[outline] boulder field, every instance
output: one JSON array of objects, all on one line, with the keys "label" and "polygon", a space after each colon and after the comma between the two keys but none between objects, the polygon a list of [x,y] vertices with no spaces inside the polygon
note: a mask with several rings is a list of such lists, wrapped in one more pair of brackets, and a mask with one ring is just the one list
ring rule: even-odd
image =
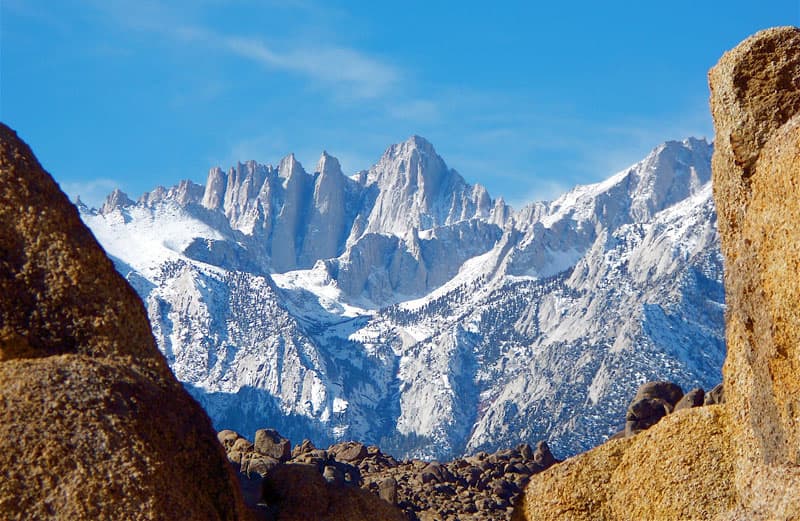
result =
[{"label": "boulder field", "polygon": [[[546,442],[539,442],[535,449],[526,444],[489,454],[484,452],[446,462],[397,459],[384,453],[376,446],[369,446],[356,442],[341,442],[324,449],[316,447],[307,439],[290,450],[291,442],[272,429],[258,429],[252,442],[231,430],[221,431],[218,435],[231,463],[237,471],[247,504],[254,506],[255,513],[263,520],[306,519],[361,519],[423,521],[497,521],[510,518],[515,502],[531,476],[557,463]],[[314,501],[308,501],[309,491],[313,491]],[[304,486],[290,486],[291,482]]]}]

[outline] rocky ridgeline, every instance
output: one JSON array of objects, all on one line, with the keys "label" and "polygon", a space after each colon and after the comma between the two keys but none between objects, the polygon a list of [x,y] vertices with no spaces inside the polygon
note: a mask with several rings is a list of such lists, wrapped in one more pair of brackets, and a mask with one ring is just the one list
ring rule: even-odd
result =
[{"label": "rocky ridgeline", "polygon": [[401,509],[409,520],[488,520],[509,519],[516,501],[531,476],[557,463],[546,442],[539,442],[535,450],[526,444],[489,454],[483,452],[444,463],[415,460],[400,461],[384,453],[376,446],[369,446],[356,442],[342,442],[321,450],[307,440],[291,449],[291,442],[274,430],[263,429],[256,431],[253,443],[232,430],[219,431],[218,438],[225,448],[229,459],[238,470],[246,501],[265,519],[280,519],[293,517],[285,513],[284,508],[294,508],[297,491],[288,489],[284,483],[286,474],[305,473],[308,480],[314,480],[333,490],[360,488]]}]

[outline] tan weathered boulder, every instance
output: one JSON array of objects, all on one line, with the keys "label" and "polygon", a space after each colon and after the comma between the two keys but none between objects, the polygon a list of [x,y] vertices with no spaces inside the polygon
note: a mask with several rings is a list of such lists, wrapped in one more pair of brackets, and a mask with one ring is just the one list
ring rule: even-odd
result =
[{"label": "tan weathered boulder", "polygon": [[730,482],[719,478],[732,472],[729,441],[725,428],[727,417],[722,407],[705,407],[681,411],[665,417],[657,424],[633,437],[609,441],[601,446],[556,465],[544,472],[532,477],[513,519],[542,520],[564,519],[577,521],[666,519],[683,520],[713,519],[715,515],[731,510],[735,499]]},{"label": "tan weathered boulder", "polygon": [[711,107],[716,129],[715,148],[712,164],[714,190],[725,267],[727,356],[723,371],[724,403],[704,407],[679,410],[633,438],[615,440],[555,466],[531,480],[515,519],[543,520],[704,519],[737,520],[800,519],[800,28],[787,27],[761,31],[724,55],[710,73]]},{"label": "tan weathered boulder", "polygon": [[155,345],[143,306],[131,287],[122,279],[57,185],[38,163],[30,149],[7,126],[0,124],[0,519],[171,519],[232,520],[249,518],[223,452],[206,414],[177,382]]},{"label": "tan weathered boulder", "polygon": [[282,462],[291,458],[291,441],[283,437],[276,431],[272,429],[260,429],[256,431],[254,441],[254,450],[258,453],[272,458]]},{"label": "tan weathered boulder", "polygon": [[361,443],[349,441],[336,444],[330,447],[329,451],[337,460],[347,462],[357,462],[368,456],[368,452],[366,446]]}]

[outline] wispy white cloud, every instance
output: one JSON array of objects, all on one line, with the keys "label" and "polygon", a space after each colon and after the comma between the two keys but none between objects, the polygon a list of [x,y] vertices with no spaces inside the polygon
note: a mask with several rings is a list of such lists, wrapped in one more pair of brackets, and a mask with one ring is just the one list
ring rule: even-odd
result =
[{"label": "wispy white cloud", "polygon": [[323,45],[316,47],[295,47],[280,52],[261,39],[219,35],[210,39],[235,55],[253,60],[266,67],[302,74],[313,81],[343,88],[338,94],[348,97],[367,98],[375,98],[387,93],[403,76],[397,68],[351,48]]},{"label": "wispy white cloud", "polygon": [[[310,171],[322,147],[339,156],[346,171],[369,167],[386,145],[418,132],[431,139],[450,165],[460,171],[468,181],[486,183],[494,196],[505,195],[517,206],[538,199],[551,199],[575,185],[598,181],[638,161],[651,149],[666,140],[711,133],[705,97],[682,113],[636,120],[622,109],[618,121],[602,121],[567,99],[540,99],[532,91],[502,92],[445,80],[429,81],[409,63],[394,62],[359,47],[341,33],[341,27],[353,27],[346,12],[322,12],[326,7],[313,0],[262,0],[286,26],[263,34],[256,25],[224,30],[210,20],[206,6],[220,7],[222,0],[165,1],[151,0],[83,0],[92,4],[105,20],[128,32],[138,32],[165,49],[233,59],[234,63],[270,73],[267,81],[290,79],[294,89],[309,87],[318,94],[306,107],[321,100],[320,117],[308,110],[296,121],[271,130],[266,126],[284,113],[262,100],[253,100],[246,116],[232,114],[230,119],[247,122],[220,129],[215,161],[223,166],[248,159],[274,163],[292,150]],[[235,78],[222,74],[206,82],[201,61],[195,71],[204,81],[183,84],[173,96],[176,104],[200,106],[235,90]],[[315,125],[307,134],[299,126]]]},{"label": "wispy white cloud", "polygon": [[[197,48],[206,47],[248,60],[269,70],[297,74],[314,83],[328,88],[333,96],[340,99],[372,99],[389,94],[406,76],[400,68],[366,52],[331,41],[320,40],[286,41],[271,41],[267,38],[225,33],[193,21],[190,16],[176,11],[167,4],[154,0],[142,0],[132,3],[127,0],[109,0],[105,2],[90,0],[100,12],[127,29],[152,33],[167,41]],[[300,2],[295,8],[310,9],[306,2]]]}]

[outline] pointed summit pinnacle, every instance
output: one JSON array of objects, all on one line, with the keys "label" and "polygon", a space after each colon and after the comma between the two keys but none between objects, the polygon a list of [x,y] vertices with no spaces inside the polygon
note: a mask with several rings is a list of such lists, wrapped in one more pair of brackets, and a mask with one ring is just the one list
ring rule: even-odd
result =
[{"label": "pointed summit pinnacle", "polygon": [[278,171],[279,177],[286,179],[290,178],[295,171],[304,172],[302,165],[296,159],[294,153],[290,153],[289,155],[283,158],[280,162],[278,167]]},{"label": "pointed summit pinnacle", "polygon": [[433,148],[432,144],[428,140],[421,136],[414,134],[406,140],[406,144],[412,145],[417,148],[425,149],[429,148]]},{"label": "pointed summit pinnacle", "polygon": [[399,145],[401,151],[410,152],[416,150],[424,154],[437,155],[433,145],[427,140],[425,138],[418,135],[413,135],[406,140],[406,141]]},{"label": "pointed summit pinnacle", "polygon": [[423,137],[417,135],[413,135],[403,142],[392,145],[386,149],[381,159],[382,161],[405,160],[410,160],[413,156],[422,157],[428,157],[439,162],[443,162],[436,152],[432,144]]},{"label": "pointed summit pinnacle", "polygon": [[323,151],[317,165],[316,171],[322,175],[328,175],[332,174],[337,173],[341,174],[341,167],[339,161],[334,157],[328,154],[327,151]]},{"label": "pointed summit pinnacle", "polygon": [[128,197],[129,196],[118,188],[116,188],[109,194],[100,209],[99,213],[104,215],[112,212],[113,210],[133,205],[135,203]]}]

